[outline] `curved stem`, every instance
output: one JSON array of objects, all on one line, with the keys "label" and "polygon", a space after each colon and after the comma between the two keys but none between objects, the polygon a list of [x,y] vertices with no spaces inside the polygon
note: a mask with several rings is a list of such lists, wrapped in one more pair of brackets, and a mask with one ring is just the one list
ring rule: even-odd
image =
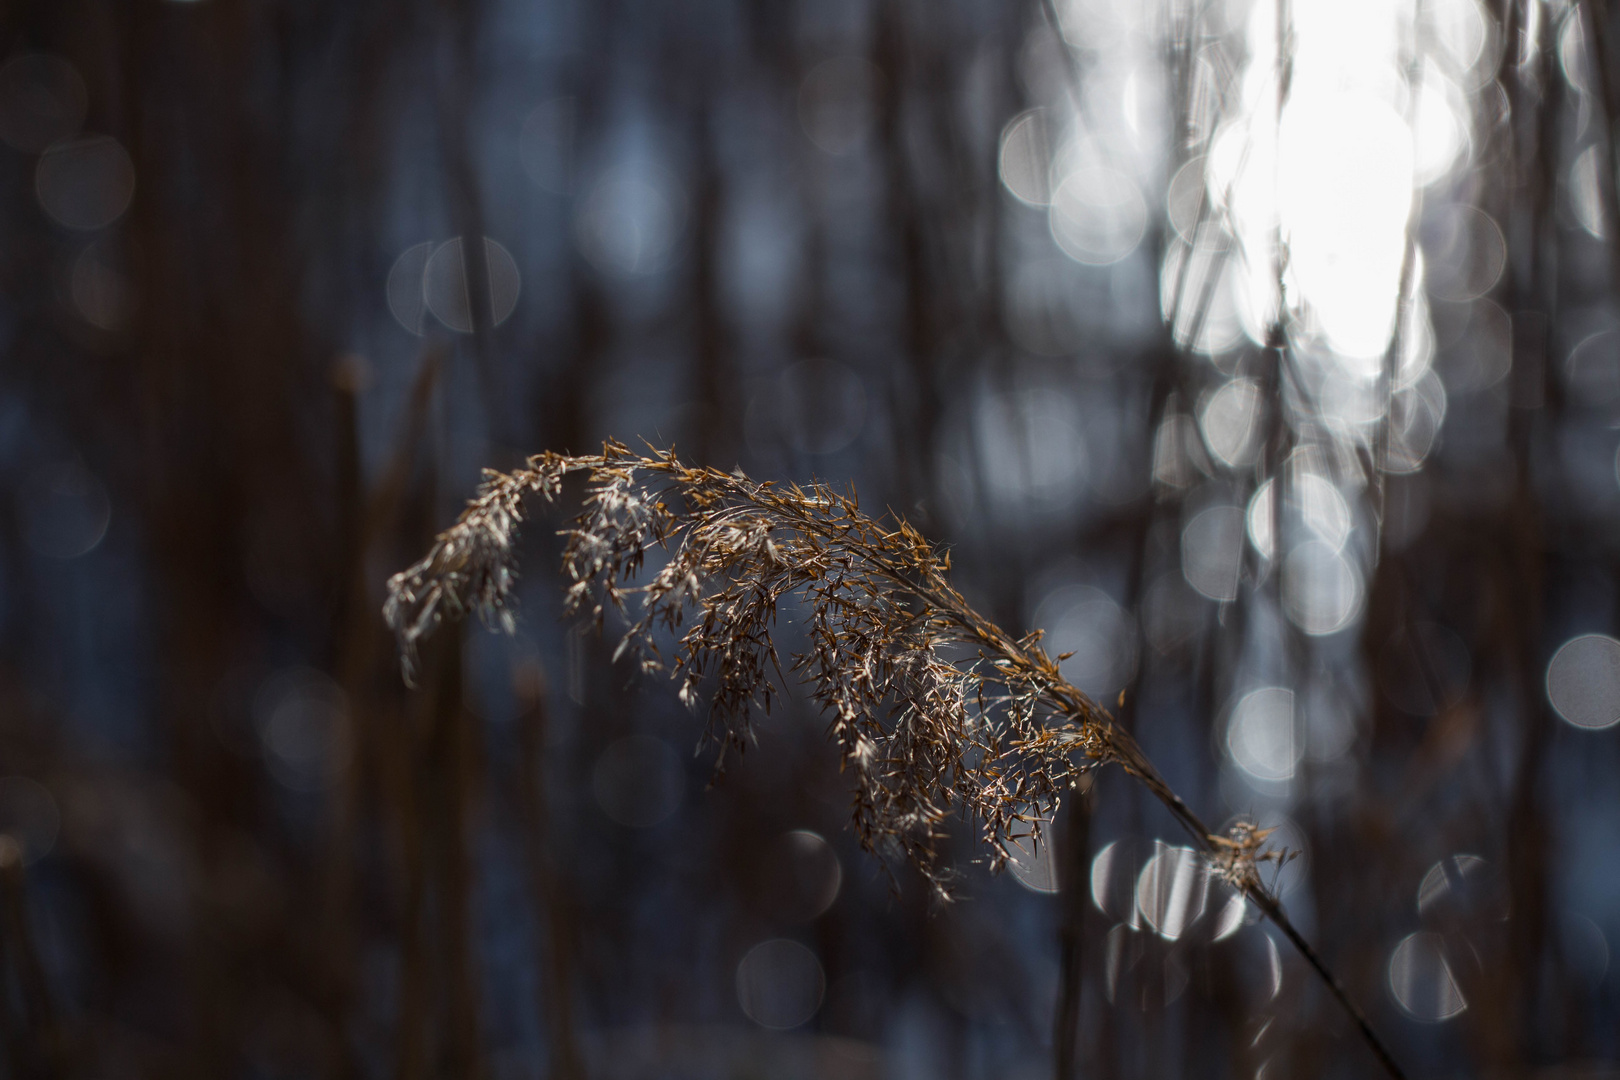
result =
[{"label": "curved stem", "polygon": [[[1362,1038],[1392,1080],[1405,1080],[1405,1074],[1371,1026],[1365,1014],[1350,997],[1342,982],[1292,923],[1278,898],[1265,889],[1255,874],[1239,884],[1245,896],[1278,928],[1321,979],[1340,1006],[1353,1022]],[[1115,729],[1111,740],[1125,770],[1140,781],[1170,812],[1192,837],[1198,848],[1206,855],[1215,855],[1214,835],[1203,821],[1165,782],[1140,747],[1126,732]]]}]

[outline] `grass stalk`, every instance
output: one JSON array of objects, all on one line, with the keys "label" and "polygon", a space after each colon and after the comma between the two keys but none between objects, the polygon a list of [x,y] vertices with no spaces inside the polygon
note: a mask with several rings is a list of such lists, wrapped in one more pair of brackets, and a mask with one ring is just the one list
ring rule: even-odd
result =
[{"label": "grass stalk", "polygon": [[[1287,857],[1265,845],[1271,831],[1243,821],[1217,834],[1174,791],[1128,732],[1060,673],[1059,662],[1040,647],[1040,631],[1016,638],[979,614],[948,582],[949,560],[903,519],[879,520],[860,512],[856,496],[820,484],[779,486],[680,462],[671,451],[639,454],[610,441],[599,456],[537,455],[513,473],[488,471],[479,493],[422,560],[391,578],[384,615],[398,638],[406,680],[414,678],[417,645],[442,623],[476,611],[491,625],[513,629],[514,543],[529,494],[554,503],[569,475],[585,474],[587,488],[582,511],[562,533],[567,613],[589,616],[600,630],[610,609],[629,623],[615,656],[632,655],[643,672],[671,674],[685,704],[708,698],[708,736],[720,747],[716,770],[752,740],[751,717],[781,695],[787,678],[773,637],[780,617],[803,622],[809,645],[787,664],[830,718],[830,734],[857,786],[853,825],[863,848],[885,859],[902,858],[920,871],[940,898],[949,898],[952,875],[937,858],[944,820],[955,813],[977,824],[992,870],[1000,870],[1019,840],[1041,841],[1043,826],[1087,771],[1115,764],[1147,789],[1183,827],[1213,874],[1244,894],[1282,932],[1318,974],[1390,1077],[1404,1076],[1360,1009],[1263,883],[1259,864]],[[675,654],[666,661],[658,641],[674,639]],[[650,554],[662,564],[642,575]]]}]

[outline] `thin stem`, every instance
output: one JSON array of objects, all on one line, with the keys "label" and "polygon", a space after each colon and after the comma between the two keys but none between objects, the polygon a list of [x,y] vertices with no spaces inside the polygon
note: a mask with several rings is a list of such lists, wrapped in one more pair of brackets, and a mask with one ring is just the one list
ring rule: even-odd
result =
[{"label": "thin stem", "polygon": [[[1385,1070],[1395,1080],[1405,1080],[1405,1075],[1387,1048],[1374,1031],[1365,1014],[1350,997],[1342,982],[1291,922],[1278,898],[1264,888],[1255,875],[1235,883],[1243,893],[1284,935],[1323,981],[1337,1002],[1355,1024],[1361,1036]],[[1205,824],[1167,784],[1129,736],[1121,732],[1115,737],[1129,741],[1128,746],[1137,755],[1131,763],[1122,762],[1123,768],[1147,787],[1183,826],[1206,856],[1215,856],[1217,852],[1213,834]]]}]

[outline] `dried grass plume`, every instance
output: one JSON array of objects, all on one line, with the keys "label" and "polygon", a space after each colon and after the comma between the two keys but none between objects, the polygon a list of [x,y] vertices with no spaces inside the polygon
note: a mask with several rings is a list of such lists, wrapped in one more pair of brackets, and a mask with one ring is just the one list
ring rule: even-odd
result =
[{"label": "dried grass plume", "polygon": [[[599,456],[538,455],[512,474],[489,472],[479,494],[420,562],[391,578],[385,615],[398,637],[408,679],[414,670],[416,644],[442,622],[476,611],[490,624],[511,630],[512,550],[526,495],[554,501],[567,474],[585,473],[588,485],[583,510],[563,533],[568,613],[588,614],[600,627],[609,608],[630,622],[615,655],[634,654],[644,672],[671,671],[687,704],[708,697],[708,732],[723,749],[747,744],[756,710],[769,710],[789,670],[802,678],[831,719],[830,734],[856,784],[855,829],[869,851],[903,856],[943,892],[948,876],[936,857],[943,821],[957,812],[978,823],[996,864],[1005,861],[1010,843],[1033,834],[1084,770],[1102,761],[1127,761],[1107,714],[1064,680],[1033,634],[1016,640],[980,616],[946,580],[950,562],[904,521],[885,524],[860,512],[855,495],[819,484],[778,486],[710,469],[688,468],[667,452],[642,456],[611,442]],[[779,621],[802,618],[809,648],[784,664],[774,642]],[[667,661],[656,643],[665,632],[677,643]],[[658,569],[634,582],[653,553]]]},{"label": "dried grass plume", "polygon": [[[597,455],[539,454],[511,473],[488,471],[476,497],[422,560],[391,578],[384,613],[399,642],[406,679],[413,677],[418,643],[442,623],[476,611],[491,625],[512,630],[513,544],[530,495],[555,503],[569,474],[585,475],[584,507],[562,533],[567,613],[588,614],[600,630],[610,609],[629,622],[614,658],[632,654],[644,672],[671,674],[689,707],[708,697],[708,733],[725,753],[748,744],[755,710],[769,710],[792,672],[830,718],[830,734],[856,787],[854,826],[863,847],[882,856],[899,856],[918,868],[941,896],[947,895],[951,876],[939,861],[945,819],[958,814],[975,823],[997,870],[1019,840],[1035,837],[1082,774],[1100,764],[1117,764],[1151,791],[1187,831],[1215,874],[1242,892],[1285,933],[1322,977],[1392,1076],[1401,1074],[1341,985],[1292,925],[1260,877],[1259,863],[1287,856],[1263,849],[1269,832],[1244,821],[1216,835],[1190,810],[1110,715],[1064,679],[1036,632],[1015,638],[977,613],[948,582],[949,560],[904,520],[883,521],[862,513],[853,490],[756,482],[740,474],[685,466],[669,451],[640,454],[612,441]],[[775,642],[782,620],[799,621],[804,648],[784,665]],[[673,642],[673,656],[662,656],[658,641]]]}]

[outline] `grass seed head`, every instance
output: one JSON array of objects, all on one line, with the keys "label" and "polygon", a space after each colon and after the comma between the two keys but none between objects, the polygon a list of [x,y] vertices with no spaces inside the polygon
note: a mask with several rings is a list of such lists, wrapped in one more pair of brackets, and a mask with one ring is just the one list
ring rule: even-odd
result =
[{"label": "grass seed head", "polygon": [[[944,895],[950,878],[938,859],[946,819],[957,814],[975,823],[998,868],[1016,839],[1037,831],[1088,767],[1117,757],[1116,734],[1106,715],[1062,677],[1033,634],[1016,640],[976,613],[947,581],[948,562],[906,521],[883,521],[862,513],[854,497],[821,484],[779,486],[680,463],[669,451],[641,455],[610,441],[599,456],[538,455],[512,474],[488,472],[478,494],[422,560],[391,578],[385,616],[396,634],[407,680],[414,675],[417,644],[442,622],[475,611],[490,625],[512,629],[513,543],[529,494],[554,502],[567,474],[586,475],[584,506],[562,534],[567,611],[602,625],[609,607],[630,622],[615,655],[631,657],[646,672],[669,671],[689,707],[708,695],[707,735],[725,750],[747,746],[756,714],[767,711],[790,677],[802,681],[826,714],[843,770],[855,780],[854,828],[867,850],[908,860]],[[808,645],[784,665],[774,642],[778,611],[784,603],[797,605],[806,622]],[[653,641],[662,632],[675,637],[677,650],[667,663]],[[656,572],[642,573],[655,547],[664,558]]]}]

